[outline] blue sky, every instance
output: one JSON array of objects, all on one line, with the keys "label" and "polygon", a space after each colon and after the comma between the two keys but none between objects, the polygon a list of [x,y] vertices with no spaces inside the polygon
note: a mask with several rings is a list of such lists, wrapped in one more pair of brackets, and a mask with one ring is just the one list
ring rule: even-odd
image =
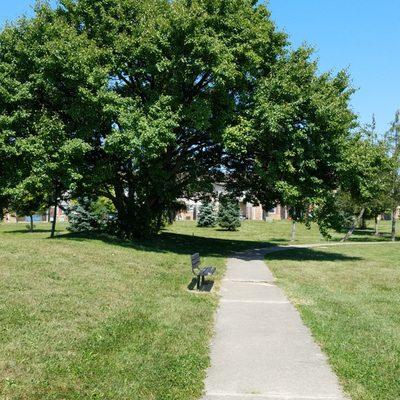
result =
[{"label": "blue sky", "polygon": [[376,115],[377,128],[382,132],[386,131],[394,115],[396,109],[400,108],[400,0],[270,0],[269,5],[273,19],[279,27],[288,33],[294,46],[298,46],[305,41],[316,49],[321,71],[347,69],[351,75],[353,86],[358,89],[352,100],[353,110],[360,116],[360,120],[364,122],[370,122],[372,114]]},{"label": "blue sky", "polygon": [[[384,133],[393,117],[396,109],[400,108],[400,0],[269,0],[269,7],[272,12],[272,17],[279,28],[284,30],[289,34],[293,47],[305,43],[311,45],[316,49],[321,71],[347,69],[352,77],[353,86],[358,89],[352,100],[353,110],[359,115],[362,122],[369,122],[375,112],[378,130]],[[24,13],[30,13],[34,0],[0,0],[0,23],[13,19]]]}]

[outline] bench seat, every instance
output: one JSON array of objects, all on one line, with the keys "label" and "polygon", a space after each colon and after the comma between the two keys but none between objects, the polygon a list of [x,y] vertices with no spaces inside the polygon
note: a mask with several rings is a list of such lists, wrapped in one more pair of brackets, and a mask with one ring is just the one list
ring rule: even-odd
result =
[{"label": "bench seat", "polygon": [[203,276],[207,276],[215,274],[216,268],[210,266],[205,268],[204,268],[198,272],[198,275]]},{"label": "bench seat", "polygon": [[197,289],[200,289],[201,284],[204,284],[204,279],[205,277],[214,275],[216,268],[211,266],[206,267],[204,268],[200,268],[201,261],[199,253],[196,253],[191,256],[191,262],[193,274],[196,276],[197,280]]}]

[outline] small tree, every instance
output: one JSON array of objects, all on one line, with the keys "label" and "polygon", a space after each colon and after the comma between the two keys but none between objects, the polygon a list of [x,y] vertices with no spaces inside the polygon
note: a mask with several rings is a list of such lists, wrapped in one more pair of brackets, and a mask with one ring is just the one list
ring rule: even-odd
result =
[{"label": "small tree", "polygon": [[33,194],[25,190],[19,188],[15,188],[13,192],[13,196],[9,199],[9,208],[19,216],[25,216],[30,218],[29,229],[32,233],[34,229],[33,216],[34,214],[43,208],[44,204],[43,198],[39,193]]},{"label": "small tree", "polygon": [[391,162],[391,170],[389,174],[389,179],[388,179],[390,187],[389,193],[389,197],[391,213],[392,226],[391,231],[391,237],[392,241],[396,241],[396,223],[398,216],[398,208],[400,205],[400,109],[395,113],[395,118],[389,131],[384,138],[387,145],[389,155]]},{"label": "small tree", "polygon": [[341,189],[338,196],[343,206],[343,213],[348,214],[349,226],[348,231],[342,240],[343,241],[347,240],[353,233],[357,224],[362,224],[363,217],[367,216],[368,210],[375,209],[378,215],[381,207],[385,208],[385,202],[380,201],[385,198],[388,190],[388,183],[386,177],[390,174],[391,162],[387,155],[387,149],[385,143],[378,139],[375,130],[375,122],[373,118],[372,124],[362,127],[348,144],[346,162],[342,164],[342,176]]},{"label": "small tree", "polygon": [[216,225],[217,221],[217,216],[215,212],[214,205],[211,201],[206,201],[200,206],[199,211],[199,215],[197,223],[197,226],[202,227],[212,227]]},{"label": "small tree", "polygon": [[235,231],[241,225],[240,218],[240,209],[237,200],[230,197],[222,197],[220,200],[220,204],[218,214],[218,223],[221,228],[231,231]]},{"label": "small tree", "polygon": [[[245,192],[249,202],[260,202],[264,209],[269,209],[278,202],[290,208],[294,229],[296,221],[309,224],[312,220],[317,222],[322,233],[327,234],[329,226],[325,217],[325,212],[340,184],[340,168],[346,155],[345,151],[351,130],[355,125],[355,117],[348,105],[352,91],[347,74],[343,71],[334,76],[327,74],[318,75],[318,66],[312,59],[312,52],[306,48],[301,48],[280,58],[278,64],[273,66],[267,76],[255,83],[254,103],[248,117],[237,118],[237,124],[225,129],[224,138],[227,152],[232,154],[229,160],[228,184],[237,194]],[[330,210],[330,222],[335,217]]]},{"label": "small tree", "polygon": [[[62,201],[69,197],[83,178],[84,169],[83,161],[93,146],[89,141],[95,136],[101,136],[95,128],[101,120],[100,113],[104,105],[98,105],[96,95],[106,80],[106,74],[98,64],[97,59],[98,51],[85,35],[81,35],[60,16],[58,17],[45,2],[38,2],[35,18],[29,19],[22,19],[13,25],[7,25],[0,33],[0,85],[2,89],[0,95],[1,124],[0,135],[0,197],[14,197],[17,188],[16,196],[20,199],[27,197],[26,193],[35,198],[40,195],[47,207],[54,207],[54,215],[51,231],[51,237],[55,236],[57,209]],[[18,200],[17,204],[24,205],[22,212],[29,216],[32,210],[28,203],[28,211],[23,203]]]},{"label": "small tree", "polygon": [[107,230],[108,226],[109,215],[115,212],[112,205],[106,198],[100,198],[94,201],[88,198],[82,198],[76,203],[68,207],[67,213],[69,220],[69,230],[72,232],[103,232]]}]

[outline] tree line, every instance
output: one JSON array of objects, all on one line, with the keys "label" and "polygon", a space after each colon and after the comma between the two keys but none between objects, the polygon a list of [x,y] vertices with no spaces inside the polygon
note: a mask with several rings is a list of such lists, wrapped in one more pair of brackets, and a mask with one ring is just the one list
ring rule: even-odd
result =
[{"label": "tree line", "polygon": [[39,2],[33,18],[23,18],[4,27],[0,34],[0,209],[31,210],[44,206],[58,207],[65,200],[107,198],[115,209],[116,219],[112,224],[116,234],[129,238],[147,236],[158,232],[181,206],[178,199],[211,195],[213,182],[224,182],[231,196],[245,194],[246,199],[269,209],[279,203],[289,206],[292,219],[309,224],[315,220],[325,234],[329,228],[352,226],[362,217],[389,209],[395,214],[399,201],[399,114],[385,139],[377,136],[372,126],[360,128],[348,104],[353,91],[346,70],[337,74],[319,73],[312,49],[304,46],[293,50],[286,34],[277,30],[266,7],[253,0],[60,0],[55,7]]}]

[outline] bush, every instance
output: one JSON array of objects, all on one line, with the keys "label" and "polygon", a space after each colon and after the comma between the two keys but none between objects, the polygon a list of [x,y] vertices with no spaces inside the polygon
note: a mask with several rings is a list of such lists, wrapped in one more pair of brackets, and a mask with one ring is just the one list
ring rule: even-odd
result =
[{"label": "bush", "polygon": [[231,231],[235,231],[241,225],[240,218],[240,209],[237,200],[229,197],[223,197],[220,199],[220,203],[218,215],[218,223],[221,228]]},{"label": "bush", "polygon": [[215,212],[214,205],[212,202],[205,202],[200,206],[199,210],[199,214],[197,224],[197,226],[202,227],[212,227],[216,225],[217,221],[217,216]]},{"label": "bush", "polygon": [[102,198],[93,201],[87,198],[82,198],[75,204],[70,205],[66,211],[69,222],[69,230],[72,232],[104,232],[108,230],[108,225],[112,208],[110,204]]}]

